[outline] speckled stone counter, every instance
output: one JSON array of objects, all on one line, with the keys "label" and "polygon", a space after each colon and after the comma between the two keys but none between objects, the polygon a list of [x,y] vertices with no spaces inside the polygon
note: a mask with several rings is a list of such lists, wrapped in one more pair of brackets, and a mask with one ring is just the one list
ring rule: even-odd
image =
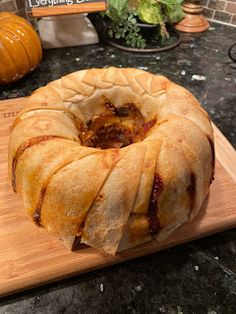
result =
[{"label": "speckled stone counter", "polygon": [[[128,262],[45,286],[16,295],[11,296],[1,300],[0,313],[89,313],[141,313],[157,313],[236,314],[236,230],[231,230],[219,234]],[[81,47],[45,51],[43,60],[38,69],[17,83],[0,88],[0,100],[28,95],[35,89],[63,75],[83,68],[115,66],[122,67],[137,67],[151,72],[165,75],[175,82],[189,89],[198,99],[216,124],[232,144],[236,148],[236,66],[231,65],[227,53],[229,47],[236,39],[236,29],[221,25],[214,24],[207,33],[195,35],[186,35],[181,45],[175,49],[164,53],[148,54],[135,54],[124,52],[103,44]]]}]

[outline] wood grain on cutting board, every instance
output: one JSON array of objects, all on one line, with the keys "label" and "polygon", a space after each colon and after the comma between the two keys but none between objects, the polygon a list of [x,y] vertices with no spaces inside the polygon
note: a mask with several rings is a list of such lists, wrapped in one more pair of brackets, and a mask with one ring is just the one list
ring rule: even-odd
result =
[{"label": "wood grain on cutting board", "polygon": [[228,229],[236,226],[236,152],[219,130],[215,126],[216,164],[215,180],[211,187],[209,195],[196,219],[191,223],[183,226],[164,242],[160,243],[153,241],[144,244],[121,253],[116,256],[110,256],[103,254],[92,248],[84,246],[74,252],[70,252],[43,229],[35,226],[25,212],[19,196],[13,193],[8,180],[7,169],[7,158],[8,142],[11,123],[19,110],[28,102],[28,98],[20,98],[0,102],[0,225],[0,296],[13,293],[71,276],[107,266],[164,249],[182,243]]}]

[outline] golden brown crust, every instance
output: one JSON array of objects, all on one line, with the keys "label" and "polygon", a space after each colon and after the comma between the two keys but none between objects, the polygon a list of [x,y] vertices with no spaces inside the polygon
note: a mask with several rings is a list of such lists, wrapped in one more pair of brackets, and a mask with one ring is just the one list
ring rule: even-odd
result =
[{"label": "golden brown crust", "polygon": [[[208,115],[190,92],[171,82],[167,78],[136,69],[128,68],[120,69],[112,67],[105,69],[92,69],[75,72],[65,76],[35,91],[29,99],[29,102],[19,114],[14,123],[9,145],[9,174],[15,183],[17,191],[23,198],[24,206],[35,221],[43,226],[71,248],[76,237],[81,237],[82,241],[106,252],[112,254],[154,238],[161,240],[183,224],[196,216],[208,191],[214,166],[214,158],[213,131]],[[118,108],[128,103],[134,104],[148,122],[156,118],[156,122],[143,141],[120,149],[109,149],[103,150],[81,146],[79,138],[81,123],[86,123],[94,116],[104,113],[104,103],[107,99]],[[51,140],[34,141],[38,138]]]}]

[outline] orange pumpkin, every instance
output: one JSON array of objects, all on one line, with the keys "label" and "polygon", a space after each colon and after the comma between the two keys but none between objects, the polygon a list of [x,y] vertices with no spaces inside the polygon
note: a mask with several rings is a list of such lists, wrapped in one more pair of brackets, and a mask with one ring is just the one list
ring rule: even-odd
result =
[{"label": "orange pumpkin", "polygon": [[12,13],[4,12],[0,14],[0,84],[4,84],[16,81],[29,72],[35,69],[41,60],[42,56],[42,49],[39,37],[31,25],[24,19]]}]

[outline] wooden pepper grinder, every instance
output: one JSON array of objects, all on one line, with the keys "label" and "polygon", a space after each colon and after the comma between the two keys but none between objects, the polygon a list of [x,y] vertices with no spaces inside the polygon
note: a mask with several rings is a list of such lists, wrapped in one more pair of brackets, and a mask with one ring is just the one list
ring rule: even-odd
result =
[{"label": "wooden pepper grinder", "polygon": [[207,30],[209,26],[208,22],[202,14],[203,9],[201,5],[200,6],[200,1],[191,1],[187,2],[184,2],[182,6],[185,13],[186,14],[184,18],[179,22],[175,25],[175,28],[181,32],[194,33],[202,32]]}]

